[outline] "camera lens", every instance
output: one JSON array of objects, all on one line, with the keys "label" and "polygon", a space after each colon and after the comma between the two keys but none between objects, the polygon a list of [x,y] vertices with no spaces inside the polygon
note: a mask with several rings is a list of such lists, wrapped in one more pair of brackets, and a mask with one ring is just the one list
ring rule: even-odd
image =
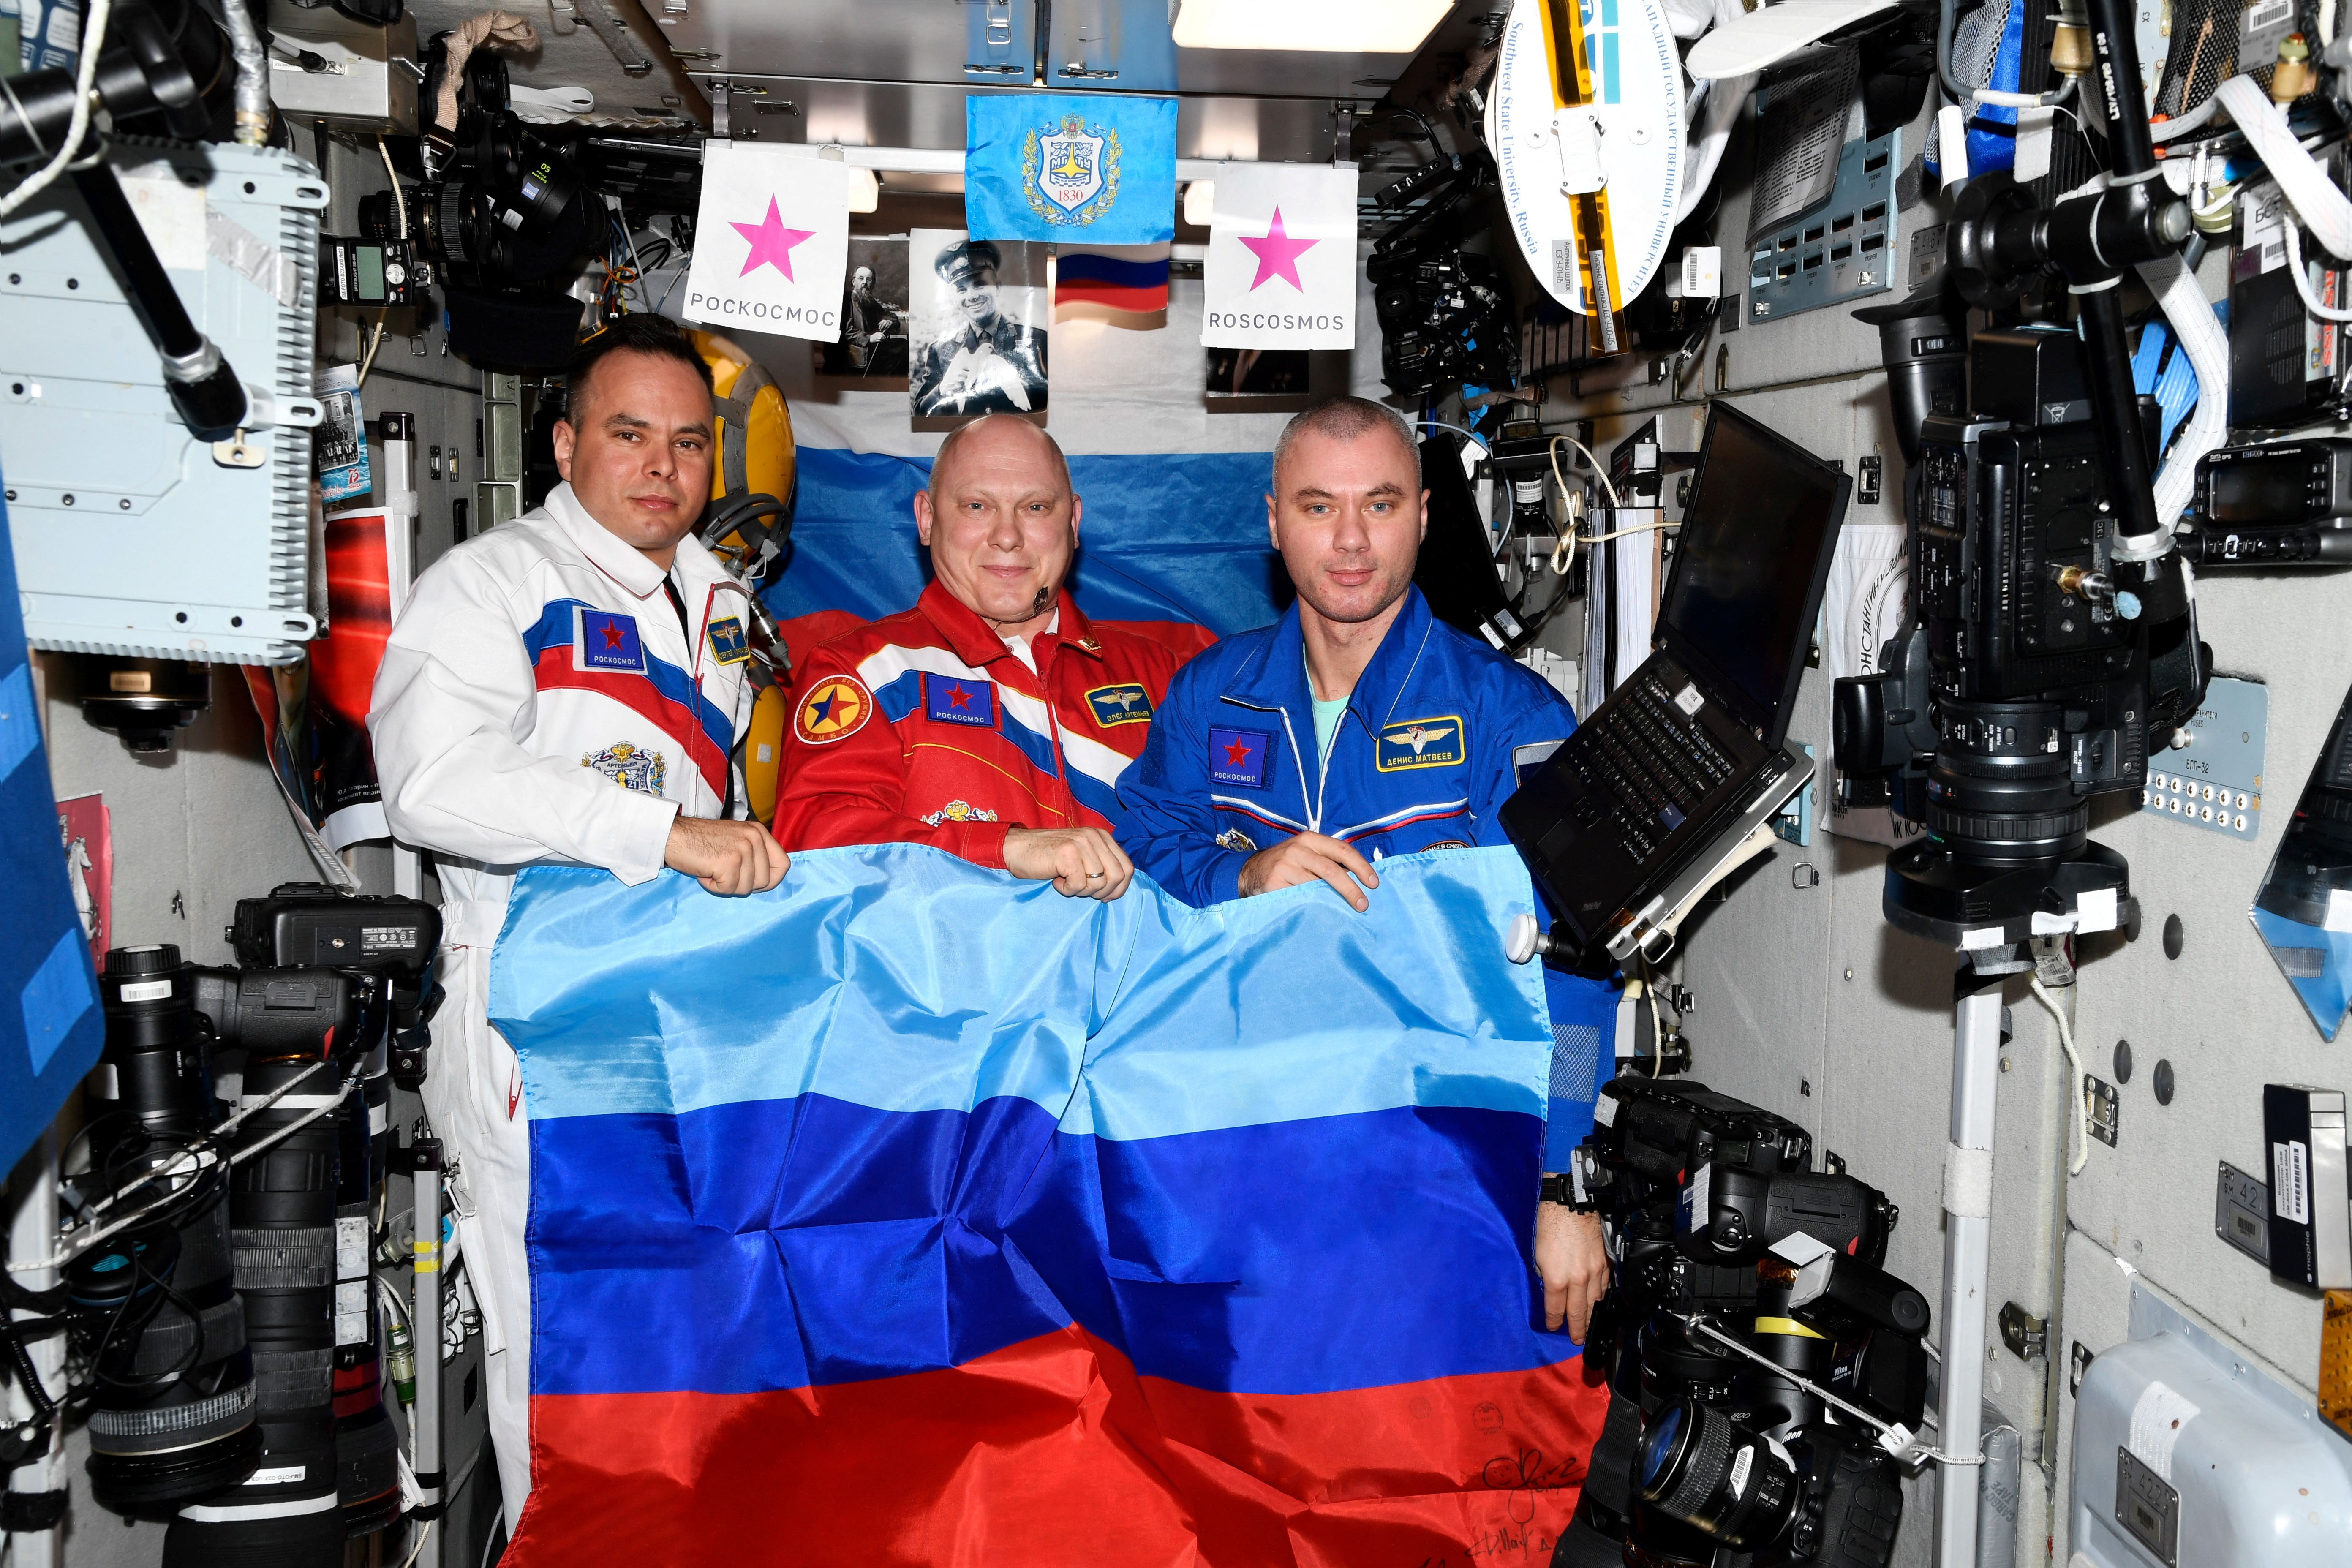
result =
[{"label": "camera lens", "polygon": [[74,1261],[65,1271],[73,1331],[100,1384],[89,1422],[92,1495],[110,1512],[167,1519],[179,1504],[231,1485],[253,1468],[261,1446],[254,1426],[257,1393],[241,1304],[233,1288],[226,1192],[216,1163],[203,1165],[187,1149],[215,1121],[207,1043],[194,1004],[194,977],[172,945],[110,950],[100,982],[107,1034],[89,1137],[95,1187],[118,1194],[126,1210],[177,1192],[179,1200]]},{"label": "camera lens", "polygon": [[2053,863],[2079,852],[2087,840],[2088,797],[2075,794],[2063,708],[2058,703],[1970,701],[1946,698],[1938,702],[1941,736],[1927,782],[1927,826],[1931,837],[1951,846],[1977,863],[1998,867]]},{"label": "camera lens", "polygon": [[336,1342],[332,1377],[339,1486],[346,1536],[357,1537],[388,1526],[399,1516],[401,1506],[397,1478],[398,1438],[383,1403],[375,1310],[367,1258],[373,1192],[383,1161],[373,1131],[386,1128],[389,1078],[382,1025],[373,1030],[379,1042],[368,1058],[362,1090],[345,1100],[337,1114],[340,1143],[334,1315]]},{"label": "camera lens", "polygon": [[1635,1490],[1642,1500],[1670,1519],[1680,1520],[1734,1550],[1752,1551],[1777,1539],[1789,1523],[1799,1499],[1792,1466],[1759,1437],[1738,1426],[1727,1414],[1696,1400],[1685,1399],[1659,1412],[1644,1432],[1634,1465]]},{"label": "camera lens", "polygon": [[252,1110],[239,1127],[239,1151],[257,1150],[272,1136],[300,1126],[239,1164],[232,1180],[229,1212],[237,1289],[244,1299],[258,1391],[257,1419],[264,1451],[258,1467],[240,1487],[180,1511],[165,1542],[165,1568],[216,1568],[264,1560],[289,1568],[331,1568],[341,1559],[344,1531],[339,1487],[332,1389],[335,1339],[333,1320],[338,1131],[332,1113],[302,1120],[335,1101],[341,1078],[314,1053],[248,1058],[243,1082],[243,1103],[249,1108],[292,1085],[268,1110]]}]

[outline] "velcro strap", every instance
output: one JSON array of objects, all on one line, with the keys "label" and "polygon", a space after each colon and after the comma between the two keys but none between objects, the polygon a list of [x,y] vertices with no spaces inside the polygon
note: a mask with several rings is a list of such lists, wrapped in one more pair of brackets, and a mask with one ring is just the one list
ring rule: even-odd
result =
[{"label": "velcro strap", "polygon": [[1943,1184],[1943,1206],[1948,1213],[1961,1217],[1990,1217],[1993,1165],[1991,1151],[1970,1149],[1947,1142]]}]

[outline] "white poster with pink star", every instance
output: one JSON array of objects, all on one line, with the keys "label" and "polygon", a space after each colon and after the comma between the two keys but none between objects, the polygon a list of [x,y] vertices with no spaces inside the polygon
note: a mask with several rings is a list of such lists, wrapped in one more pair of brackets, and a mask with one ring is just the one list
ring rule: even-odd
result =
[{"label": "white poster with pink star", "polygon": [[705,143],[697,239],[681,311],[688,321],[835,343],[841,336],[848,231],[848,174],[846,164],[793,150],[713,140]]},{"label": "white poster with pink star", "polygon": [[1352,349],[1357,284],[1357,172],[1322,166],[1271,163],[1226,163],[1214,175],[1213,217],[1204,268],[1203,345],[1213,349]]}]

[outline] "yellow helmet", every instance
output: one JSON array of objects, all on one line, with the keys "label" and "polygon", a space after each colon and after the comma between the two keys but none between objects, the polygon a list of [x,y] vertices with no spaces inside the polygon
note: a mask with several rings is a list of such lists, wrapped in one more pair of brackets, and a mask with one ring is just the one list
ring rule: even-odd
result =
[{"label": "yellow helmet", "polygon": [[789,500],[794,478],[794,441],[786,401],[769,373],[735,342],[718,333],[689,328],[686,333],[710,369],[714,384],[717,459],[713,466],[711,500],[762,493]]}]

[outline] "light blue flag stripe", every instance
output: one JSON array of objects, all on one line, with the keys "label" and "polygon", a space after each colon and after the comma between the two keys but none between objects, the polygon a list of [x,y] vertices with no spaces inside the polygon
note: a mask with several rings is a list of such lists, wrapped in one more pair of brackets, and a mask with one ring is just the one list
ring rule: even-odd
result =
[{"label": "light blue flag stripe", "polygon": [[688,1110],[814,1093],[883,1111],[970,1110],[994,1098],[1024,1098],[1055,1115],[1065,1131],[1129,1140],[1416,1106],[1454,1106],[1542,1114],[1552,1043],[1538,972],[1501,956],[1502,928],[1534,901],[1523,866],[1508,849],[1451,850],[1384,860],[1370,914],[1359,916],[1318,885],[1196,911],[1139,877],[1125,898],[1108,905],[1071,899],[923,847],[897,845],[799,854],[782,889],[748,899],[719,899],[675,873],[632,889],[600,871],[536,868],[519,880],[493,968],[490,1016],[526,1060],[531,1119]]}]

